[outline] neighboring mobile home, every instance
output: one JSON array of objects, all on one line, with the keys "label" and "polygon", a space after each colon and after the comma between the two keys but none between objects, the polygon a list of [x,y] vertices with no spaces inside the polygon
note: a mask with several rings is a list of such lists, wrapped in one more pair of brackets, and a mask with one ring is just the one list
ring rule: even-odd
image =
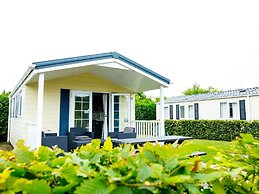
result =
[{"label": "neighboring mobile home", "polygon": [[[170,80],[131,60],[115,52],[91,55],[61,59],[38,62],[33,63],[27,70],[15,88],[10,95],[10,102],[8,140],[14,145],[20,139],[24,139],[27,145],[33,148],[40,146],[42,133],[53,133],[58,135],[67,135],[71,127],[82,127],[89,131],[94,131],[95,138],[107,138],[108,132],[121,131],[126,127],[134,125],[135,117],[135,93],[156,89],[160,89],[161,98],[163,99],[164,88],[169,86]],[[163,116],[161,120],[160,134],[164,135]],[[163,115],[163,109],[161,109],[161,115]]]},{"label": "neighboring mobile home", "polygon": [[[201,94],[185,96],[177,96],[166,99],[164,105],[164,118],[167,119],[179,120],[183,119],[188,120],[188,119],[193,120],[231,120],[259,120],[259,87],[255,87],[253,88],[249,88],[233,90],[219,92],[213,93]],[[157,111],[157,117],[159,117],[159,111]],[[157,108],[159,108],[160,104],[157,104]]]}]

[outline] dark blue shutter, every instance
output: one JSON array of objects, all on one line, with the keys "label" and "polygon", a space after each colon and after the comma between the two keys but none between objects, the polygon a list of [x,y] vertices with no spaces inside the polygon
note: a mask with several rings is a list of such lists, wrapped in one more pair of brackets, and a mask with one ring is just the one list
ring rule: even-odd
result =
[{"label": "dark blue shutter", "polygon": [[179,110],[179,105],[176,105],[176,119],[179,120],[180,119]]},{"label": "dark blue shutter", "polygon": [[169,118],[172,119],[173,119],[173,105],[169,105],[169,114],[170,112]]},{"label": "dark blue shutter", "polygon": [[239,100],[240,114],[240,120],[246,120],[246,113],[245,100]]},{"label": "dark blue shutter", "polygon": [[194,103],[194,116],[195,120],[199,120],[199,104],[198,103]]},{"label": "dark blue shutter", "polygon": [[59,134],[62,135],[67,135],[69,127],[69,108],[70,90],[68,89],[61,89],[60,96],[60,125]]}]

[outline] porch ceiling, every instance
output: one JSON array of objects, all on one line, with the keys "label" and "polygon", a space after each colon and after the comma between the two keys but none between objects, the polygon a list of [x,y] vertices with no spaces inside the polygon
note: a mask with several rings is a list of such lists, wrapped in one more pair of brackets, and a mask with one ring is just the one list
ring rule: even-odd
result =
[{"label": "porch ceiling", "polygon": [[[111,82],[119,86],[127,89],[133,92],[149,91],[150,90],[159,89],[162,84],[157,80],[155,80],[146,75],[145,75],[122,65],[116,62],[108,62],[110,63],[96,64],[89,64],[84,66],[82,65],[78,67],[72,67],[70,68],[53,70],[45,72],[45,80],[50,80],[65,77],[87,73],[93,74],[101,78]],[[29,83],[38,82],[38,74],[36,73],[29,81]]]}]

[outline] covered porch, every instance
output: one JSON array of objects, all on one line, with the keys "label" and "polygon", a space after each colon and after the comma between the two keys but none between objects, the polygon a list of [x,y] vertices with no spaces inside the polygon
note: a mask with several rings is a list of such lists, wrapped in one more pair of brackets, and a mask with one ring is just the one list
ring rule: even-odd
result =
[{"label": "covered porch", "polygon": [[[133,128],[137,138],[158,137],[165,136],[164,121],[164,109],[162,108],[164,103],[164,88],[170,85],[170,80],[121,55],[117,53],[103,53],[105,54],[91,55],[32,63],[34,64],[24,83],[27,87],[29,91],[36,94],[36,118],[27,122],[27,144],[33,149],[42,145],[42,134],[59,137],[63,137],[68,136],[71,128],[85,128],[86,132],[94,132],[92,138],[106,139],[111,133],[118,132],[124,132],[125,128]],[[159,121],[139,121],[135,120],[135,93],[148,91],[156,89],[159,89],[161,102],[160,117]]]}]

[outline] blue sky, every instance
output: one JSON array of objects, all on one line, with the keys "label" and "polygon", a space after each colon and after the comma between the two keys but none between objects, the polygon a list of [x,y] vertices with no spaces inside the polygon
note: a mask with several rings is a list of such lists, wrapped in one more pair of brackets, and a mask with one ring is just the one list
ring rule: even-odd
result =
[{"label": "blue sky", "polygon": [[[125,1],[118,0],[102,1],[98,0],[94,1],[80,0],[75,1],[61,0],[52,1],[48,0],[41,1],[29,0],[21,1],[0,1],[0,22],[1,26],[0,37],[0,61],[1,65],[0,78],[0,90],[12,90],[21,77],[28,65],[35,61],[77,56],[112,51],[116,51],[165,76],[172,80],[173,84],[165,91],[166,96],[179,95],[185,89],[197,83],[204,87],[212,86],[221,89],[232,89],[259,86],[258,72],[259,68],[259,1],[231,1],[227,0],[209,1],[167,1],[137,0]],[[159,95],[159,90],[147,93],[153,95]]]}]

